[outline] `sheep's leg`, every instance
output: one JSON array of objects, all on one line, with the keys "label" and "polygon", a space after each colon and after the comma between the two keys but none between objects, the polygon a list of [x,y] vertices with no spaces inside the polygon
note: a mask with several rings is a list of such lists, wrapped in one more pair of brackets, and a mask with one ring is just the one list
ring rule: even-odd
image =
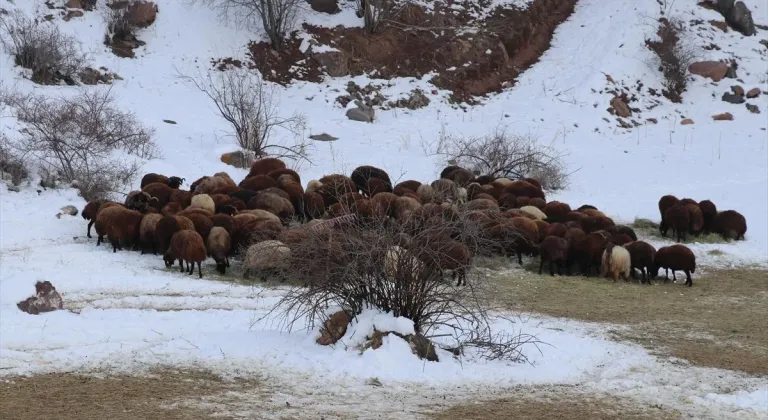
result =
[{"label": "sheep's leg", "polygon": [[197,262],[199,278],[203,279],[202,278],[201,263],[201,262]]},{"label": "sheep's leg", "polygon": [[89,222],[87,226],[87,238],[92,238],[91,233],[91,228],[95,221],[95,219],[94,219],[90,221]]},{"label": "sheep's leg", "polygon": [[110,240],[111,244],[113,248],[113,253],[116,253],[118,248],[119,248],[119,242],[115,240]]},{"label": "sheep's leg", "polygon": [[152,245],[153,254],[156,255],[157,255],[157,248],[156,243],[153,242]]},{"label": "sheep's leg", "polygon": [[646,271],[645,267],[641,267],[641,269],[640,270],[642,275],[642,279],[641,284],[645,283],[647,281],[650,286],[650,278],[646,276]]},{"label": "sheep's leg", "polygon": [[97,246],[99,246],[103,240],[103,236],[99,235],[97,239],[96,247]]},{"label": "sheep's leg", "polygon": [[194,261],[190,261],[188,262],[189,266],[189,275],[193,275],[194,273],[195,266],[195,262]]},{"label": "sheep's leg", "polygon": [[684,270],[685,273],[687,278],[685,285],[692,287],[692,280],[691,275],[689,270]]},{"label": "sheep's leg", "polygon": [[179,259],[180,271],[182,273],[186,272],[185,271],[184,263],[182,259]]},{"label": "sheep's leg", "polygon": [[624,271],[620,273],[620,274],[622,278],[625,282],[629,282],[629,278],[626,271],[625,273]]},{"label": "sheep's leg", "polygon": [[540,266],[538,274],[540,275],[542,274],[544,262],[545,262],[543,258],[542,258],[540,262]]},{"label": "sheep's leg", "polygon": [[250,269],[245,269],[243,273],[243,277],[244,279],[248,279],[250,273]]},{"label": "sheep's leg", "polygon": [[553,261],[549,261],[549,271],[551,276],[554,276],[554,263]]},{"label": "sheep's leg", "polygon": [[226,267],[230,267],[230,263],[228,257],[226,257],[225,260]]},{"label": "sheep's leg", "polygon": [[668,283],[669,281],[668,275],[669,271],[669,269],[667,268],[665,268],[665,283]]},{"label": "sheep's leg", "polygon": [[522,257],[522,252],[518,251],[516,251],[518,258],[518,262],[521,267],[523,266]]}]

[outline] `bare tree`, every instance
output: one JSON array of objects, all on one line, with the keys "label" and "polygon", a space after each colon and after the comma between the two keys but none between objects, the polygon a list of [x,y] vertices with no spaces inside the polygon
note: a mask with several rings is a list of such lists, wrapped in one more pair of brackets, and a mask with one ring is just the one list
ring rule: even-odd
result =
[{"label": "bare tree", "polygon": [[203,3],[218,10],[222,18],[234,17],[237,23],[250,27],[261,25],[268,37],[271,47],[279,51],[283,49],[285,39],[294,28],[298,13],[305,3],[305,0],[187,0],[191,3]]},{"label": "bare tree", "polygon": [[42,170],[54,172],[60,180],[72,183],[86,199],[103,198],[114,192],[120,192],[136,175],[140,167],[140,162],[129,158],[150,159],[160,156],[152,139],[153,131],[143,126],[132,113],[122,111],[116,108],[111,90],[83,89],[74,97],[52,98],[37,94],[7,94],[6,101],[16,118],[25,125],[20,139],[13,144],[14,149],[31,158]]},{"label": "bare tree", "polygon": [[445,157],[448,164],[461,166],[479,174],[518,179],[529,177],[538,179],[544,188],[556,190],[564,188],[567,184],[567,175],[563,161],[564,155],[552,147],[540,144],[531,136],[511,135],[502,127],[498,127],[493,133],[480,138],[473,138],[457,137],[443,134],[440,139],[436,148],[436,153]]},{"label": "bare tree", "polygon": [[364,18],[364,27],[368,34],[372,34],[380,32],[385,26],[397,18],[400,13],[411,3],[407,0],[397,1],[399,0],[356,0],[357,10],[358,8],[357,16]]},{"label": "bare tree", "polygon": [[[286,241],[291,249],[290,257],[283,264],[287,278],[303,282],[307,287],[292,287],[273,310],[281,312],[288,329],[295,321],[307,322],[312,326],[323,320],[326,308],[340,306],[355,315],[367,308],[374,308],[413,320],[417,333],[427,336],[450,336],[456,340],[443,346],[461,350],[465,346],[493,348],[487,355],[514,360],[520,360],[520,352],[512,351],[529,338],[521,335],[515,340],[500,331],[494,332],[488,297],[488,277],[470,267],[470,261],[461,258],[455,252],[455,244],[460,243],[477,255],[489,254],[494,248],[492,241],[486,237],[479,221],[475,221],[466,210],[452,215],[442,215],[424,219],[415,213],[402,215],[397,219],[355,216],[329,220],[300,232],[301,240]],[[457,276],[465,276],[465,286],[457,287],[445,278],[444,268],[455,269]]]},{"label": "bare tree", "polygon": [[177,76],[187,83],[205,94],[214,104],[220,117],[229,123],[241,148],[258,156],[270,155],[299,160],[306,159],[306,147],[302,141],[290,146],[275,144],[273,138],[276,129],[288,130],[295,138],[300,138],[305,124],[305,117],[298,113],[286,118],[279,115],[277,92],[274,86],[263,81],[258,74],[244,69],[233,68],[223,71],[211,71],[195,78],[184,75],[177,71]]},{"label": "bare tree", "polygon": [[46,21],[39,21],[34,20],[21,11],[17,10],[9,14],[0,15],[0,43],[6,52],[14,56],[16,65],[31,70],[31,80],[40,84],[57,84],[62,80],[70,84],[74,84],[73,78],[87,63],[87,59],[80,49],[79,45],[74,37],[61,33],[55,23]]}]

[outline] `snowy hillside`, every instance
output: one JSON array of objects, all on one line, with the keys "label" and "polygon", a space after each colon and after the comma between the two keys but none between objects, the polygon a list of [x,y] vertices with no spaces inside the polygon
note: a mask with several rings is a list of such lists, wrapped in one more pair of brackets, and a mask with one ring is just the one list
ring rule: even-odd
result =
[{"label": "snowy hillside", "polygon": [[[691,42],[702,52],[702,60],[738,59],[738,79],[713,80],[693,75],[679,104],[647,93],[649,88],[662,91],[662,78],[644,41],[656,32],[661,10],[657,0],[579,0],[572,15],[556,29],[549,49],[509,87],[472,105],[449,103],[450,92],[428,83],[431,76],[378,80],[364,76],[324,77],[323,82],[299,81],[278,88],[280,116],[302,113],[307,121],[301,133],[310,161],[296,162],[303,183],[333,173],[348,173],[361,164],[383,168],[395,179],[435,180],[447,163],[433,151],[441,135],[484,136],[504,125],[508,131],[531,136],[563,153],[569,178],[567,188],[546,193],[549,200],[594,205],[618,222],[630,223],[637,218],[659,221],[658,200],[664,194],[716,202],[719,210],[736,209],[747,218],[746,241],[712,244],[690,244],[703,271],[742,265],[768,267],[768,94],[750,100],[762,113],[719,100],[734,84],[768,93],[768,47],[760,43],[768,32],[759,28],[757,36],[745,37],[735,31],[724,32],[706,22],[723,17],[692,2],[676,2],[667,13],[688,22]],[[524,349],[533,365],[454,359],[443,349],[439,366],[413,358],[405,341],[390,337],[378,352],[316,346],[317,331],[282,331],[268,312],[283,290],[190,278],[165,269],[159,257],[124,252],[115,254],[85,237],[86,222],[80,217],[53,216],[69,203],[81,210],[86,203],[74,189],[44,190],[33,183],[15,193],[0,185],[0,375],[105,369],[135,371],[154,365],[199,366],[227,375],[263,374],[308,391],[322,382],[336,384],[363,395],[367,378],[400,384],[405,391],[429,385],[435,395],[462,386],[474,390],[536,384],[583,384],[586,388],[720,418],[756,418],[767,415],[764,381],[735,372],[692,366],[672,366],[638,346],[610,341],[605,326],[539,316],[505,326],[511,331],[535,335],[550,346]],[[120,58],[104,45],[106,27],[101,0],[95,9],[65,21],[58,15],[49,23],[78,38],[94,69],[103,67],[120,76],[110,86],[120,108],[134,112],[140,121],[153,129],[162,158],[144,162],[141,173],[153,172],[186,177],[187,182],[224,170],[239,182],[248,172],[223,163],[219,156],[239,148],[208,98],[175,76],[216,71],[210,63],[227,57],[247,61],[249,42],[263,40],[254,31],[223,23],[214,10],[178,0],[158,0],[157,21],[137,34],[146,44],[135,49],[136,58]],[[431,99],[428,107],[378,110],[372,124],[349,120],[336,99],[352,80],[359,85],[382,84],[381,93],[395,101],[418,87]],[[15,303],[29,296],[37,280],[51,280],[72,310],[32,317],[18,310]],[[53,96],[74,94],[76,87],[36,85],[5,51],[0,56],[0,84],[5,88]],[[614,88],[638,95],[637,127],[622,128],[608,111]],[[343,4],[341,13],[333,15],[303,9],[300,20],[324,28],[361,25],[351,5]],[[41,17],[53,12],[41,1],[17,0],[0,3],[0,8]],[[18,136],[21,124],[4,108],[0,129],[10,137]],[[758,24],[768,24],[768,7],[760,1],[746,1]],[[292,132],[276,131],[276,142],[287,145],[297,140]],[[331,142],[312,141],[308,136],[323,132],[339,138]],[[714,121],[712,115],[731,112],[734,121]],[[653,245],[669,245],[667,240],[651,238]],[[681,125],[682,118],[691,118],[695,124]],[[103,83],[89,89],[109,89]]]}]

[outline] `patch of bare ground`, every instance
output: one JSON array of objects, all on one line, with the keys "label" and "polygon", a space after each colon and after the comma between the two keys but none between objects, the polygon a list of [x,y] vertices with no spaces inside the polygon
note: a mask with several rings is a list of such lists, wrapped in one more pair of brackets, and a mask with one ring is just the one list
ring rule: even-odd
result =
[{"label": "patch of bare ground", "polygon": [[235,418],[217,410],[216,405],[209,402],[211,398],[224,395],[230,391],[257,390],[251,394],[253,399],[261,396],[266,399],[266,393],[259,389],[258,382],[251,380],[228,381],[207,371],[182,371],[155,369],[144,375],[136,376],[126,375],[103,377],[82,374],[56,373],[27,377],[7,377],[0,381],[0,419],[39,419],[78,420],[104,419],[117,420],[154,419],[161,420],[221,419]]},{"label": "patch of bare ground", "polygon": [[572,388],[565,385],[547,388],[527,388],[510,390],[507,397],[457,405],[431,416],[434,420],[505,420],[510,419],[541,420],[611,420],[615,419],[632,420],[669,420],[683,418],[679,412],[665,409],[655,406],[645,406],[628,402],[627,400],[605,394],[586,394],[577,392]]},{"label": "patch of bare ground", "polygon": [[[454,101],[474,102],[473,97],[501,91],[505,87],[512,86],[516,77],[536,62],[549,47],[554,30],[572,14],[577,0],[533,0],[524,11],[510,6],[498,7],[486,17],[473,20],[468,13],[452,13],[450,0],[447,5],[437,4],[431,12],[417,5],[410,5],[399,15],[398,19],[371,36],[361,28],[336,27],[330,29],[305,24],[304,28],[319,44],[333,47],[340,52],[333,57],[334,76],[370,74],[376,77],[386,79],[397,77],[420,77],[431,72],[438,74],[430,80],[435,86],[452,91]],[[266,79],[281,83],[288,83],[292,80],[318,81],[323,74],[318,61],[300,51],[301,40],[295,32],[282,52],[272,51],[266,43],[250,43],[251,67],[259,69]],[[467,7],[472,7],[472,2],[467,2]]]},{"label": "patch of bare ground", "polygon": [[765,327],[768,316],[768,271],[756,269],[736,269],[732,270],[711,270],[694,276],[694,285],[690,288],[674,283],[655,282],[653,286],[641,285],[636,281],[613,283],[610,279],[575,276],[541,276],[532,272],[507,271],[495,276],[494,298],[501,305],[518,311],[531,312],[586,321],[611,323],[618,325],[611,332],[616,339],[633,341],[660,355],[679,357],[699,366],[727,369],[762,375],[768,374],[768,331]]}]

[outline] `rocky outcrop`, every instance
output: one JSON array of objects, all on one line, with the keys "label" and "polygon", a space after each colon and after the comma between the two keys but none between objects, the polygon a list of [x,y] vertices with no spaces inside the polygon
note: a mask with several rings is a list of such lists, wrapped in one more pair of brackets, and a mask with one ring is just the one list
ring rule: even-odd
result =
[{"label": "rocky outcrop", "polygon": [[729,68],[727,64],[723,62],[713,61],[703,61],[699,62],[693,63],[689,66],[690,73],[711,79],[716,82],[718,82],[726,76]]},{"label": "rocky outcrop", "polygon": [[726,21],[733,29],[738,31],[747,36],[751,36],[756,34],[756,29],[752,17],[751,12],[743,1],[725,0],[717,0],[715,8],[725,17]]}]

